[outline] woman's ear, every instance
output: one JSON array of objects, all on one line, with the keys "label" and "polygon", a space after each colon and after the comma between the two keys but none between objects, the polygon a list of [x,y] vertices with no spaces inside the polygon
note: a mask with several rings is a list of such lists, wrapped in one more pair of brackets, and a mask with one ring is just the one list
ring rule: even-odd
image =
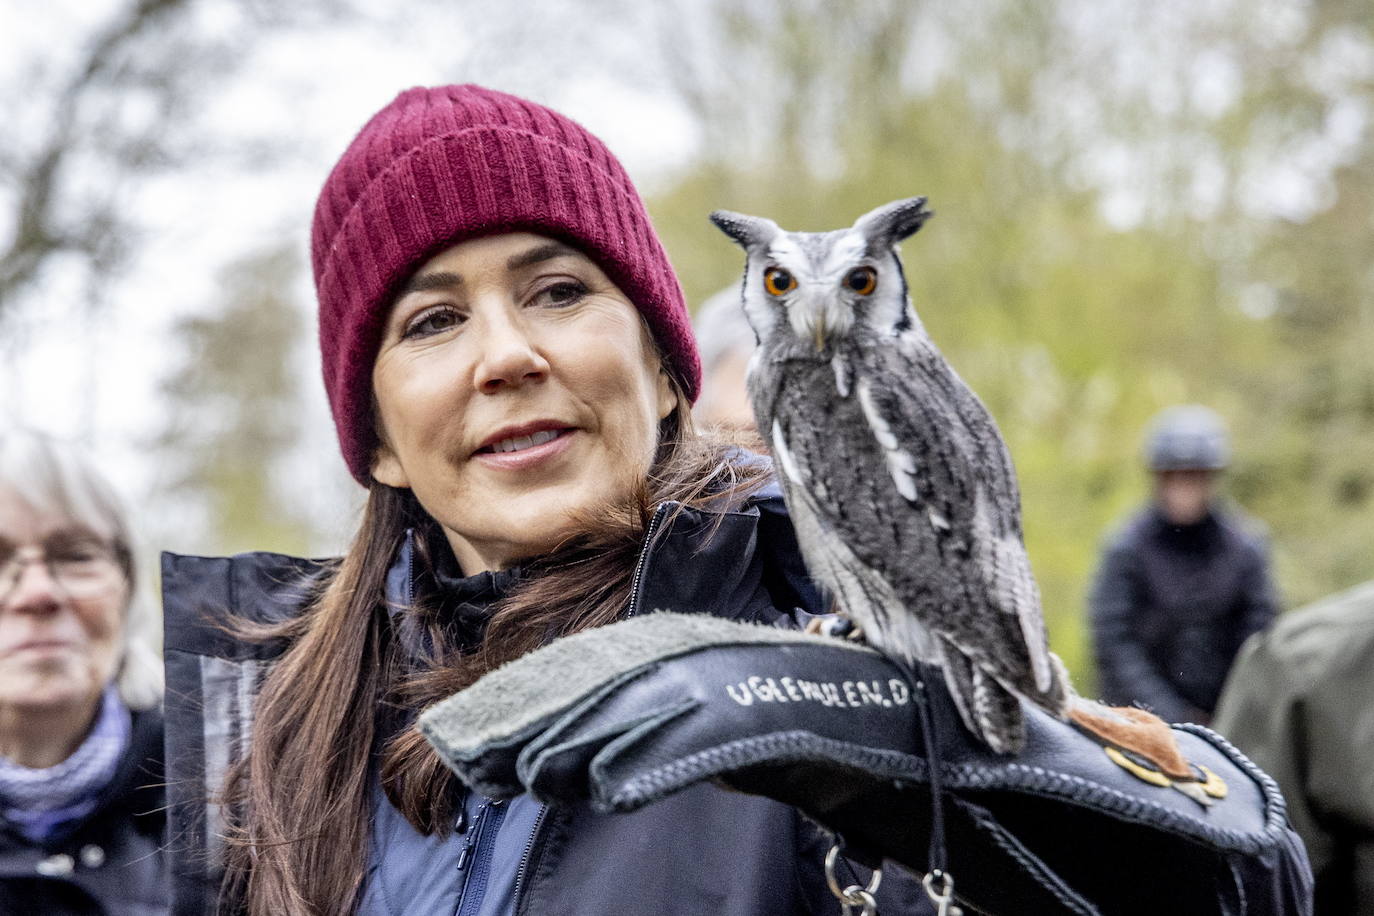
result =
[{"label": "woman's ear", "polygon": [[662,420],[674,411],[678,405],[679,396],[676,388],[672,383],[666,368],[660,366],[657,378],[658,412],[658,419]]},{"label": "woman's ear", "polygon": [[392,449],[384,442],[379,444],[374,455],[371,470],[371,476],[379,483],[396,488],[409,488],[409,481],[402,465]]}]

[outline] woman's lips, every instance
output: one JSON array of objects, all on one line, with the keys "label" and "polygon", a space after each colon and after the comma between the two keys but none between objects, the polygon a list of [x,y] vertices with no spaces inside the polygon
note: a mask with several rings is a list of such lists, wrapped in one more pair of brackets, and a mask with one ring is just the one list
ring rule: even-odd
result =
[{"label": "woman's lips", "polygon": [[0,655],[46,655],[68,653],[78,651],[78,646],[70,641],[62,640],[32,640],[12,647]]},{"label": "woman's lips", "polygon": [[555,459],[569,449],[578,430],[574,429],[562,429],[553,440],[514,451],[505,452],[495,451],[479,451],[473,455],[473,459],[483,466],[496,470],[525,470]]}]

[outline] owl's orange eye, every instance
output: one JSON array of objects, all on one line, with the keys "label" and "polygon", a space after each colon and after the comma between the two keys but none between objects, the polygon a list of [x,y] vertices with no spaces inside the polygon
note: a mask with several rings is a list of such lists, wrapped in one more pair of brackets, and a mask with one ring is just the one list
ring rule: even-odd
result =
[{"label": "owl's orange eye", "polygon": [[764,274],[764,286],[768,293],[774,296],[781,296],[796,288],[797,284],[795,277],[789,272],[780,268],[773,267],[766,270]]},{"label": "owl's orange eye", "polygon": [[872,267],[859,267],[849,272],[844,279],[844,285],[857,294],[867,296],[875,290],[877,282],[877,273]]}]

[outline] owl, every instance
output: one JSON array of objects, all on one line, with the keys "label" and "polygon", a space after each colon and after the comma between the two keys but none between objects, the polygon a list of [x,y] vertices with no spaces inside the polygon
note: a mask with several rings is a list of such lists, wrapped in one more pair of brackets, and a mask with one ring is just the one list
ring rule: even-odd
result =
[{"label": "owl", "polygon": [[1069,701],[1068,677],[1048,648],[1038,593],[1022,538],[1019,490],[1007,448],[990,414],[937,349],[912,306],[896,246],[931,218],[923,197],[889,203],[861,217],[851,228],[823,233],[787,232],[768,219],[717,210],[710,219],[747,251],[742,303],[758,342],[748,373],[748,390],[760,431],[771,450],[808,570],[877,648],[894,657],[939,666],[964,725],[996,753],[1016,754],[1025,742],[1020,696],[1063,718]]}]

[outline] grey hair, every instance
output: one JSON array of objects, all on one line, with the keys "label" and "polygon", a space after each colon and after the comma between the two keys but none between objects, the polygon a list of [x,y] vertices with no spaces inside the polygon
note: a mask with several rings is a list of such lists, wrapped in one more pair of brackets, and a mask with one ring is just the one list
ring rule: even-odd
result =
[{"label": "grey hair", "polygon": [[693,322],[699,351],[704,373],[708,374],[725,358],[736,353],[747,356],[752,353],[756,344],[755,334],[746,317],[741,302],[740,286],[736,283],[716,293],[703,302],[694,315]]},{"label": "grey hair", "polygon": [[131,709],[153,708],[161,702],[164,682],[161,660],[161,618],[137,572],[137,550],[123,502],[108,481],[72,446],[33,430],[12,427],[0,433],[0,486],[11,487],[22,500],[39,512],[55,514],[76,522],[108,540],[118,555],[128,581],[129,597],[124,616],[123,643],[116,681],[122,698]]}]

